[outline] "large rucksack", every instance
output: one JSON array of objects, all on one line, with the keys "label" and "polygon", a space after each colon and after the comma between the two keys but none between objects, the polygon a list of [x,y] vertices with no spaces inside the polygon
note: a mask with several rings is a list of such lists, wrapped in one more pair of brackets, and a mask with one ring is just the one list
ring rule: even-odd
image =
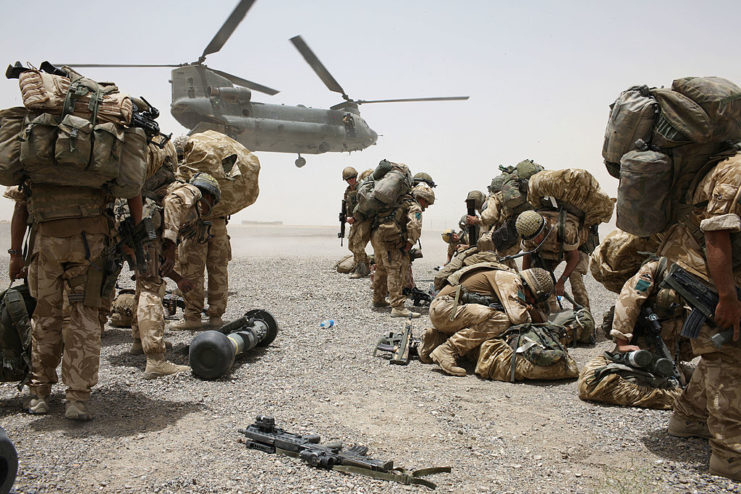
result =
[{"label": "large rucksack", "polygon": [[634,235],[646,236],[663,231],[686,216],[696,184],[716,163],[737,152],[732,143],[741,140],[741,88],[728,80],[716,77],[689,77],[673,81],[671,89],[663,88],[634,87],[622,93],[613,104],[607,126],[603,154],[608,171],[620,179],[617,208],[617,226]]},{"label": "large rucksack", "polygon": [[647,258],[648,253],[655,253],[660,243],[660,238],[656,235],[649,237],[639,237],[617,229],[609,233],[591,255],[590,268],[592,276],[607,289],[615,293],[620,293],[625,282],[636,273],[642,264]]},{"label": "large rucksack", "polygon": [[95,188],[109,188],[114,196],[128,198],[138,195],[144,181],[146,166],[146,135],[143,129],[127,125],[131,122],[133,107],[130,97],[120,94],[114,84],[100,84],[82,76],[67,68],[68,77],[44,73],[37,70],[25,70],[18,76],[25,107],[5,110],[0,115],[0,185],[17,185],[27,176],[32,183]]},{"label": "large rucksack", "polygon": [[25,382],[31,371],[31,329],[30,318],[36,306],[36,302],[30,295],[29,288],[25,284],[17,287],[11,287],[0,294],[0,381],[5,382],[21,381],[21,385]]},{"label": "large rucksack", "polygon": [[401,197],[410,192],[413,184],[413,177],[408,167],[401,163],[394,163],[384,159],[379,164],[371,175],[364,180],[357,189],[357,197],[358,203],[353,212],[353,216],[361,220],[372,218],[382,211],[387,210],[395,205]]},{"label": "large rucksack", "polygon": [[204,132],[191,135],[188,139],[184,151],[184,160],[177,170],[177,178],[187,182],[198,172],[205,172],[213,176],[217,181],[221,190],[221,199],[213,208],[207,219],[232,215],[251,205],[257,200],[259,193],[259,186],[258,181],[260,166],[258,158],[244,146],[235,140],[212,129]]}]

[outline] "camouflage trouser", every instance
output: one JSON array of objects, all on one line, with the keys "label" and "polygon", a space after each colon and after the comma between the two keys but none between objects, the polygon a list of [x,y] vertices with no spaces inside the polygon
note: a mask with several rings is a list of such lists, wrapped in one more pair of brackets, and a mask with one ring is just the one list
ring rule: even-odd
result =
[{"label": "camouflage trouser", "polygon": [[200,321],[204,303],[204,271],[208,270],[208,307],[207,316],[212,317],[221,317],[226,309],[228,293],[228,263],[231,259],[231,249],[225,219],[217,218],[212,220],[211,232],[214,236],[202,244],[193,239],[189,239],[181,242],[178,248],[178,259],[176,271],[182,276],[192,281],[194,285],[193,289],[183,295],[186,305],[184,312],[185,319]]},{"label": "camouflage trouser", "polygon": [[380,240],[374,231],[371,238],[374,254],[376,270],[373,281],[373,303],[383,302],[388,293],[390,305],[395,308],[403,308],[407,297],[401,292],[407,279],[410,262],[409,255],[397,247],[395,243],[387,243]]},{"label": "camouflage trouser", "polygon": [[[437,296],[431,304],[429,311],[430,319],[435,329],[449,336],[448,340],[453,347],[457,355],[461,356],[478,347],[486,340],[499,336],[511,326],[510,320],[506,313],[478,304],[459,304],[456,308],[454,296]],[[455,314],[452,321],[449,319],[455,307]]]},{"label": "camouflage trouser", "polygon": [[131,324],[133,340],[141,340],[143,351],[147,356],[165,353],[164,332],[165,325],[164,318],[164,308],[162,302],[166,289],[166,283],[159,277],[137,279],[135,299],[135,307]]},{"label": "camouflage trouser", "polygon": [[372,221],[368,220],[355,222],[351,225],[348,237],[348,248],[353,254],[355,266],[359,263],[365,263],[368,267],[369,260],[365,248],[370,241],[371,233],[370,229]]},{"label": "camouflage trouser", "polygon": [[712,436],[710,443],[713,454],[724,460],[733,459],[738,460],[741,456],[741,347],[725,347],[723,352],[704,353],[688,385],[675,403],[675,410],[683,415],[707,422],[708,428]]},{"label": "camouflage trouser", "polygon": [[37,300],[37,306],[32,318],[32,369],[30,387],[34,394],[43,397],[50,395],[52,385],[57,383],[56,367],[62,361],[62,380],[67,385],[66,396],[68,400],[88,401],[92,386],[97,385],[101,339],[101,328],[98,307],[86,307],[83,302],[89,260],[99,256],[105,245],[105,234],[95,234],[77,235],[69,237],[52,237],[38,233],[35,238],[32,259],[29,267],[28,282],[31,295]]}]

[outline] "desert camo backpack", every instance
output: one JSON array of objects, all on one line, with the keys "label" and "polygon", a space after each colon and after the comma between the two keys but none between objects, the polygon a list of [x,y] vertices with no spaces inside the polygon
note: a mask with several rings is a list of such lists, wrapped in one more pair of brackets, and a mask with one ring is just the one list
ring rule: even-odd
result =
[{"label": "desert camo backpack", "polygon": [[30,318],[36,306],[36,302],[30,295],[29,288],[25,284],[17,287],[11,287],[0,294],[0,364],[0,382],[11,382],[20,381],[22,386],[28,378],[31,368],[31,329]]},{"label": "desert camo backpack", "polygon": [[364,180],[357,189],[357,204],[352,215],[362,220],[374,217],[380,212],[391,208],[406,194],[410,192],[413,184],[413,177],[408,167],[404,164],[391,162],[384,159],[379,164],[371,175]]}]

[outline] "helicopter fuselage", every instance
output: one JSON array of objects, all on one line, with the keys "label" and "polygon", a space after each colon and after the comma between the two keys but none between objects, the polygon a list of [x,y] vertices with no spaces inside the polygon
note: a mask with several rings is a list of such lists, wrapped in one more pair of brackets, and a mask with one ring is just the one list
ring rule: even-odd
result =
[{"label": "helicopter fuselage", "polygon": [[172,70],[172,99],[171,112],[174,118],[193,133],[208,130],[215,130],[229,135],[253,151],[317,154],[328,152],[345,152],[358,151],[376,143],[377,135],[360,116],[357,104],[350,102],[343,102],[329,109],[320,109],[298,106],[251,102],[251,90],[233,84],[202,65],[188,65]]}]

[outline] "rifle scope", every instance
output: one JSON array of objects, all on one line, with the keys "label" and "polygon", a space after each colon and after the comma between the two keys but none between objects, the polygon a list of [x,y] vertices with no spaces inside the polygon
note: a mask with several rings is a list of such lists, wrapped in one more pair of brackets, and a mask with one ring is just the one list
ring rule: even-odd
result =
[{"label": "rifle scope", "polygon": [[255,309],[247,312],[243,317],[226,324],[218,330],[206,331],[198,335],[192,340],[189,350],[189,363],[195,375],[204,379],[213,379],[221,376],[231,369],[234,364],[236,357],[252,349],[257,346],[266,347],[276,338],[278,331],[278,325],[275,319],[267,310]]}]

